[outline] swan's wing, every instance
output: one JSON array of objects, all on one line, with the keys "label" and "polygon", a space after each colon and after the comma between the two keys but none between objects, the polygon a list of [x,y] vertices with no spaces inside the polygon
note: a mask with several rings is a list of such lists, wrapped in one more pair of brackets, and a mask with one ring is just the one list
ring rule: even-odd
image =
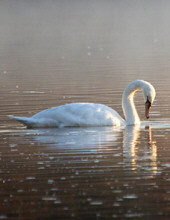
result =
[{"label": "swan's wing", "polygon": [[22,123],[28,127],[28,128],[37,127],[50,127],[83,126],[119,126],[123,124],[123,120],[118,113],[109,107],[106,106],[101,104],[85,103],[70,103],[72,104],[68,104],[44,110],[36,114],[31,117],[22,117],[10,116],[10,118],[14,119]]},{"label": "swan's wing", "polygon": [[124,124],[124,121],[118,113],[109,107],[101,104],[87,103],[69,103],[71,104],[61,105],[63,106],[54,107],[45,110],[38,113],[33,116],[34,119],[46,118],[46,119],[50,118],[51,119],[57,123],[59,127],[68,126],[107,126],[116,125],[120,126],[120,125]]}]

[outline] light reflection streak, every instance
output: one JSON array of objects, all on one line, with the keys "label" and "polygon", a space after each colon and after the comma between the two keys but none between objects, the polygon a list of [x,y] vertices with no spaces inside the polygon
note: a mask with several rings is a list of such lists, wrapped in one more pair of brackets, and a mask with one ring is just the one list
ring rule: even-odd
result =
[{"label": "light reflection streak", "polygon": [[126,166],[130,164],[131,165],[131,169],[132,171],[136,171],[140,169],[150,172],[150,176],[151,174],[152,176],[157,174],[158,167],[157,166],[157,147],[156,142],[152,140],[152,132],[151,127],[147,126],[146,128],[145,126],[145,132],[147,135],[147,137],[143,139],[140,138],[141,129],[137,126],[127,126],[124,131],[123,150],[124,160],[124,164],[125,162]]}]

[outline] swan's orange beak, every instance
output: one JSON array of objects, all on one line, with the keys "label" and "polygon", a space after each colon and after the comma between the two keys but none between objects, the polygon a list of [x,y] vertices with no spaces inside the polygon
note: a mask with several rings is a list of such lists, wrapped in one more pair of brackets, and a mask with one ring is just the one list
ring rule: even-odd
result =
[{"label": "swan's orange beak", "polygon": [[149,101],[146,101],[145,106],[145,115],[147,119],[149,119],[149,115],[151,104]]}]

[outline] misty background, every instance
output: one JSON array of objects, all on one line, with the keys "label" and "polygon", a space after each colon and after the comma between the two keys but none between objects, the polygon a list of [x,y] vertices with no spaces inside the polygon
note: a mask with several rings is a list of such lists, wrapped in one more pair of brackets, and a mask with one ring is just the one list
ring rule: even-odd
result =
[{"label": "misty background", "polygon": [[2,59],[6,59],[6,55],[11,60],[19,59],[23,56],[27,58],[30,63],[34,62],[35,57],[37,60],[43,59],[50,62],[54,61],[59,62],[60,59],[79,60],[87,59],[87,55],[91,56],[90,59],[111,59],[110,63],[114,63],[114,59],[146,59],[151,57],[162,56],[166,57],[170,55],[170,1],[148,0],[92,0],[83,1],[75,0],[51,0],[47,1],[43,0],[38,0],[34,1],[30,0],[0,0],[0,40],[1,62],[1,69],[3,64]]},{"label": "misty background", "polygon": [[[151,81],[155,85],[159,84],[162,80],[167,86],[169,85],[170,59],[170,1],[166,0],[89,0],[82,1],[78,0],[1,0],[0,3],[0,66],[1,88],[15,90],[34,90],[38,89],[46,92],[50,90],[56,94],[68,94],[72,92],[78,94],[83,93],[87,94],[91,89],[96,88],[100,89],[101,85],[107,89],[123,90],[124,86],[130,81],[139,78]],[[112,79],[114,75],[116,82]]]}]

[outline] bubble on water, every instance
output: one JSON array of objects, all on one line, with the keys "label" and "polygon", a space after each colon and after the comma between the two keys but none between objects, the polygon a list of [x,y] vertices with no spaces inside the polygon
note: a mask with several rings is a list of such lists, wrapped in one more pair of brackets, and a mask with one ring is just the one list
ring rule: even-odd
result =
[{"label": "bubble on water", "polygon": [[20,193],[24,192],[24,190],[22,189],[18,189],[17,192]]},{"label": "bubble on water", "polygon": [[138,198],[137,195],[133,194],[127,194],[129,195],[124,195],[123,198],[126,199],[134,199]]},{"label": "bubble on water", "polygon": [[58,191],[58,188],[51,188],[51,191]]},{"label": "bubble on water", "polygon": [[64,180],[62,181],[66,180],[66,177],[61,177],[60,180]]},{"label": "bubble on water", "polygon": [[77,215],[75,213],[71,213],[71,217],[75,217]]},{"label": "bubble on water", "polygon": [[62,203],[61,200],[57,199],[54,201],[54,204],[61,204]]},{"label": "bubble on water", "polygon": [[136,217],[142,217],[143,215],[143,213],[128,213],[124,215],[126,216],[124,217],[131,218],[136,218],[134,217],[138,218]]},{"label": "bubble on water", "polygon": [[42,200],[45,201],[54,201],[58,200],[54,197],[48,196],[42,197]]},{"label": "bubble on water", "polygon": [[79,175],[79,172],[77,171],[76,170],[75,175]]},{"label": "bubble on water", "polygon": [[38,161],[37,164],[41,164],[41,165],[45,163],[42,161]]},{"label": "bubble on water", "polygon": [[10,144],[9,147],[13,148],[17,146],[17,144]]},{"label": "bubble on water", "polygon": [[48,158],[51,160],[55,159],[55,157],[51,156]]},{"label": "bubble on water", "polygon": [[117,218],[118,217],[115,213],[114,215],[113,213],[112,218]]},{"label": "bubble on water", "polygon": [[114,207],[119,207],[120,205],[121,204],[116,202],[114,203],[113,204]]},{"label": "bubble on water", "polygon": [[10,151],[13,152],[15,152],[19,150],[17,149],[12,149],[12,147]]},{"label": "bubble on water", "polygon": [[90,205],[103,205],[103,202],[101,201],[92,201],[91,200]]},{"label": "bubble on water", "polygon": [[39,191],[35,188],[32,188],[31,190],[32,192],[36,192]]},{"label": "bubble on water", "polygon": [[46,182],[48,182],[48,184],[53,184],[54,182],[54,180],[50,179]]},{"label": "bubble on water", "polygon": [[36,178],[32,176],[29,176],[24,179],[28,180],[35,180]]},{"label": "bubble on water", "polygon": [[117,196],[116,201],[120,201],[119,202],[124,200],[120,197],[118,197]]},{"label": "bubble on water", "polygon": [[120,190],[114,190],[111,192],[116,193],[122,193],[122,191]]},{"label": "bubble on water", "polygon": [[44,169],[45,169],[45,167],[40,167],[37,169],[41,169],[39,170]]},{"label": "bubble on water", "polygon": [[69,208],[65,206],[64,208],[63,206],[63,210],[67,211],[68,209],[69,211]]}]

